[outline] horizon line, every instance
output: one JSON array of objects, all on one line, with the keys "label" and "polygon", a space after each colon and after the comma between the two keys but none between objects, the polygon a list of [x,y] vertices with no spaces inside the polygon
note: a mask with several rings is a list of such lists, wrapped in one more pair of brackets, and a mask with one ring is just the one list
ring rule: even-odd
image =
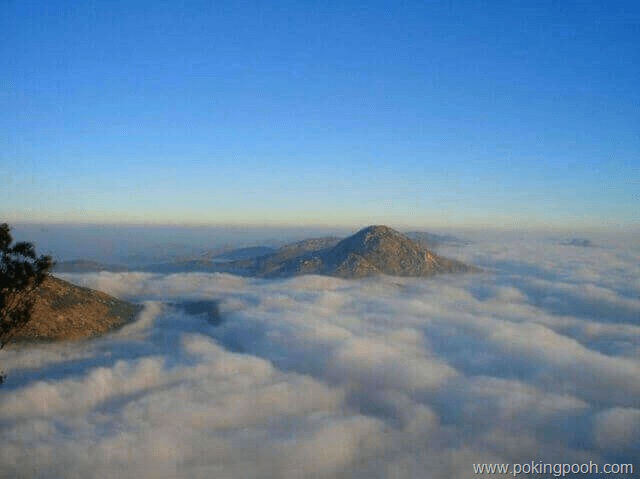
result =
[{"label": "horizon line", "polygon": [[561,225],[554,224],[525,226],[519,225],[497,225],[484,223],[468,224],[463,225],[459,224],[395,224],[391,222],[364,222],[353,225],[318,223],[300,223],[296,224],[286,223],[239,223],[195,222],[150,222],[112,221],[80,221],[50,220],[46,221],[24,220],[18,221],[5,220],[1,222],[14,226],[62,226],[115,227],[171,228],[191,228],[195,229],[218,228],[241,229],[245,228],[258,229],[278,229],[293,230],[316,229],[350,230],[356,231],[369,226],[382,225],[399,230],[427,230],[431,229],[444,230],[461,230],[480,231],[484,230],[515,231],[558,232],[564,231],[585,232],[601,232],[616,231],[631,232],[640,231],[640,225],[583,225],[579,226]]}]

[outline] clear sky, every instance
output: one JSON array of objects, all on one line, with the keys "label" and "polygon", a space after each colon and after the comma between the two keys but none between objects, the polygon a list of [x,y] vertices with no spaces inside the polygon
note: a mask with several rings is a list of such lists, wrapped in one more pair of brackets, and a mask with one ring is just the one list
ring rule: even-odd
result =
[{"label": "clear sky", "polygon": [[53,222],[197,224],[345,225],[379,223],[401,226],[599,227],[636,228],[640,217],[640,6],[638,1],[404,1],[400,2],[300,1],[77,1],[29,2],[6,0],[0,2],[0,215],[10,222]]}]

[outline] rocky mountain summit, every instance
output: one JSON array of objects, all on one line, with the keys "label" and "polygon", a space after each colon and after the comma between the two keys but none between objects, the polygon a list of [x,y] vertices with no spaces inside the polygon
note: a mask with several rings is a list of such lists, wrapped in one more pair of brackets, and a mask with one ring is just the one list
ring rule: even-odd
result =
[{"label": "rocky mountain summit", "polygon": [[293,276],[304,274],[316,274],[334,276],[344,278],[359,278],[379,274],[417,277],[449,272],[470,272],[479,270],[457,261],[438,256],[395,230],[386,226],[368,226],[342,241],[332,238],[317,240],[308,240],[301,243],[302,247],[285,247],[273,254],[258,258],[252,262],[230,264],[237,272],[244,267],[247,275],[269,278]]},{"label": "rocky mountain summit", "polygon": [[27,343],[66,340],[79,340],[99,335],[115,329],[133,320],[143,307],[117,299],[102,292],[74,285],[49,275],[39,289],[32,318],[12,339],[10,343]]}]

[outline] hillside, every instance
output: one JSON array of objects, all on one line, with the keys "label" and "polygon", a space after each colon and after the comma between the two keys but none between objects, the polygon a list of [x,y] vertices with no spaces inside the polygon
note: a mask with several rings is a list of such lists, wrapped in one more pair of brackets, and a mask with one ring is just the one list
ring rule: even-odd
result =
[{"label": "hillside", "polygon": [[448,234],[437,234],[421,231],[412,231],[404,233],[404,235],[416,243],[426,248],[437,248],[441,246],[465,246],[471,243],[469,240],[464,239]]},{"label": "hillside", "polygon": [[251,259],[273,253],[277,250],[276,249],[264,246],[255,246],[251,247],[246,247],[233,249],[213,256],[213,259],[231,261]]},{"label": "hillside", "polygon": [[308,240],[283,247],[275,253],[258,258],[252,261],[234,262],[228,264],[228,271],[245,275],[269,278],[294,276],[304,274],[317,274],[348,278],[357,278],[380,274],[403,276],[427,276],[438,273],[479,271],[477,269],[454,260],[438,256],[400,233],[386,226],[370,226],[345,239],[327,238]]},{"label": "hillside", "polygon": [[131,321],[143,307],[120,300],[101,292],[77,286],[49,275],[40,288],[34,309],[33,319],[12,339],[11,343],[69,340],[74,341],[106,333]]}]

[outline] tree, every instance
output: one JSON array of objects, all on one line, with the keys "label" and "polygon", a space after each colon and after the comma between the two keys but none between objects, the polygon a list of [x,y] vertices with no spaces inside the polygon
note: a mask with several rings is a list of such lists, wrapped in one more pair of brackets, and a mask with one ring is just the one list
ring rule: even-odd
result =
[{"label": "tree", "polygon": [[[16,333],[30,321],[33,313],[37,290],[44,280],[54,263],[49,256],[37,256],[33,245],[27,242],[19,242],[11,247],[12,240],[9,225],[5,223],[0,225],[0,350],[4,347]],[[0,385],[4,379],[0,374]]]}]

